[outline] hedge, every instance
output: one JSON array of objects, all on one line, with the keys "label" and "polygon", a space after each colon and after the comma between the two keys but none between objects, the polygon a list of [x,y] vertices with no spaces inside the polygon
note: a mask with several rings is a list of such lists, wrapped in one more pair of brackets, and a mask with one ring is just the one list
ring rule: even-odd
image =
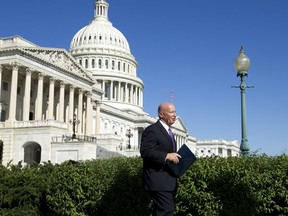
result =
[{"label": "hedge", "polygon": [[[0,166],[0,215],[10,215],[77,216],[95,215],[106,216],[147,216],[151,214],[151,202],[146,192],[143,191],[141,174],[142,170],[142,160],[139,156],[132,158],[116,158],[76,162],[70,161],[54,165],[50,163],[27,165],[22,168],[14,165]],[[180,216],[215,216],[243,216],[288,215],[288,156],[284,155],[272,157],[264,156],[258,156],[221,158],[217,157],[198,158],[192,166],[178,181],[178,192],[175,199],[176,203],[175,215]]]}]

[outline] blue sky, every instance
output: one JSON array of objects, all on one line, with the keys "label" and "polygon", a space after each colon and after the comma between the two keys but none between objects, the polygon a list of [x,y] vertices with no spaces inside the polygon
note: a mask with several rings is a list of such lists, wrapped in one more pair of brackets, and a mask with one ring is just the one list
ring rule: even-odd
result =
[{"label": "blue sky", "polygon": [[[143,80],[145,85],[144,94],[144,110],[152,116],[157,116],[156,110],[159,103],[166,101],[171,101],[170,96],[173,90],[174,100],[178,114],[185,124],[190,134],[200,140],[211,139],[241,140],[241,124],[240,89],[230,87],[240,84],[240,79],[236,75],[233,64],[242,44],[251,62],[250,72],[245,84],[256,86],[246,91],[248,141],[252,152],[263,153],[270,155],[280,155],[288,152],[288,90],[287,86],[288,72],[287,67],[288,49],[288,0],[244,0],[240,1],[232,0],[182,0],[178,1],[166,0],[145,1],[135,0],[107,0],[109,4],[109,18],[113,25],[125,35],[130,45],[131,51],[138,63],[137,75]],[[51,0],[47,1],[31,0],[27,1],[19,0],[1,2],[0,25],[0,37],[18,35],[40,46],[69,49],[70,42],[75,34],[92,20],[94,12],[93,6],[94,0]]]}]

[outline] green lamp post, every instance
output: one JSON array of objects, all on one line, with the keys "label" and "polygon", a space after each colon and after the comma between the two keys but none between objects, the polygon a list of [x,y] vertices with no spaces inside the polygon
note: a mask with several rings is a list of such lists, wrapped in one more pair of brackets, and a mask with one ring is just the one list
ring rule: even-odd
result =
[{"label": "green lamp post", "polygon": [[252,88],[255,86],[246,86],[244,78],[248,76],[248,71],[250,67],[250,61],[248,57],[246,56],[242,46],[241,47],[239,54],[235,60],[234,62],[234,66],[237,72],[237,77],[240,77],[241,81],[240,86],[231,86],[236,88],[240,88],[241,94],[241,119],[242,133],[240,149],[243,156],[248,155],[250,150],[248,142],[247,130],[246,113],[246,103],[245,92],[246,88]]}]

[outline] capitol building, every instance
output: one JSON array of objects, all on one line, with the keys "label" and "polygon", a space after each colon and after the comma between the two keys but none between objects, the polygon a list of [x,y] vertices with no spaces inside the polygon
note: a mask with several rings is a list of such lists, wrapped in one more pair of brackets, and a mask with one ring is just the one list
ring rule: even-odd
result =
[{"label": "capitol building", "polygon": [[[69,50],[54,48],[41,47],[19,36],[0,38],[0,162],[4,165],[21,162],[26,163],[50,161],[54,163],[61,163],[67,160],[86,160],[120,156],[128,157],[139,155],[139,147],[143,130],[149,125],[157,121],[157,117],[152,117],[143,110],[144,86],[141,78],[137,76],[137,62],[130,49],[128,41],[120,31],[113,26],[108,16],[109,3],[105,0],[96,0],[94,7],[94,18],[89,24],[78,31],[74,36],[71,41]],[[238,141],[214,140],[197,140],[195,136],[189,134],[183,122],[179,116],[172,128],[178,147],[185,143],[198,156],[238,156],[240,152]]]}]

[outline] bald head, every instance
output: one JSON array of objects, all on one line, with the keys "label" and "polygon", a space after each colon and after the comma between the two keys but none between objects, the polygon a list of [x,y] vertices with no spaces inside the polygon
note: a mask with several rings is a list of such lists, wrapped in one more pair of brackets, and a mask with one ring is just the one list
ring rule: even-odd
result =
[{"label": "bald head", "polygon": [[165,103],[160,104],[158,108],[158,115],[159,119],[166,123],[169,126],[176,122],[176,109],[174,105],[175,104],[165,102]]}]

